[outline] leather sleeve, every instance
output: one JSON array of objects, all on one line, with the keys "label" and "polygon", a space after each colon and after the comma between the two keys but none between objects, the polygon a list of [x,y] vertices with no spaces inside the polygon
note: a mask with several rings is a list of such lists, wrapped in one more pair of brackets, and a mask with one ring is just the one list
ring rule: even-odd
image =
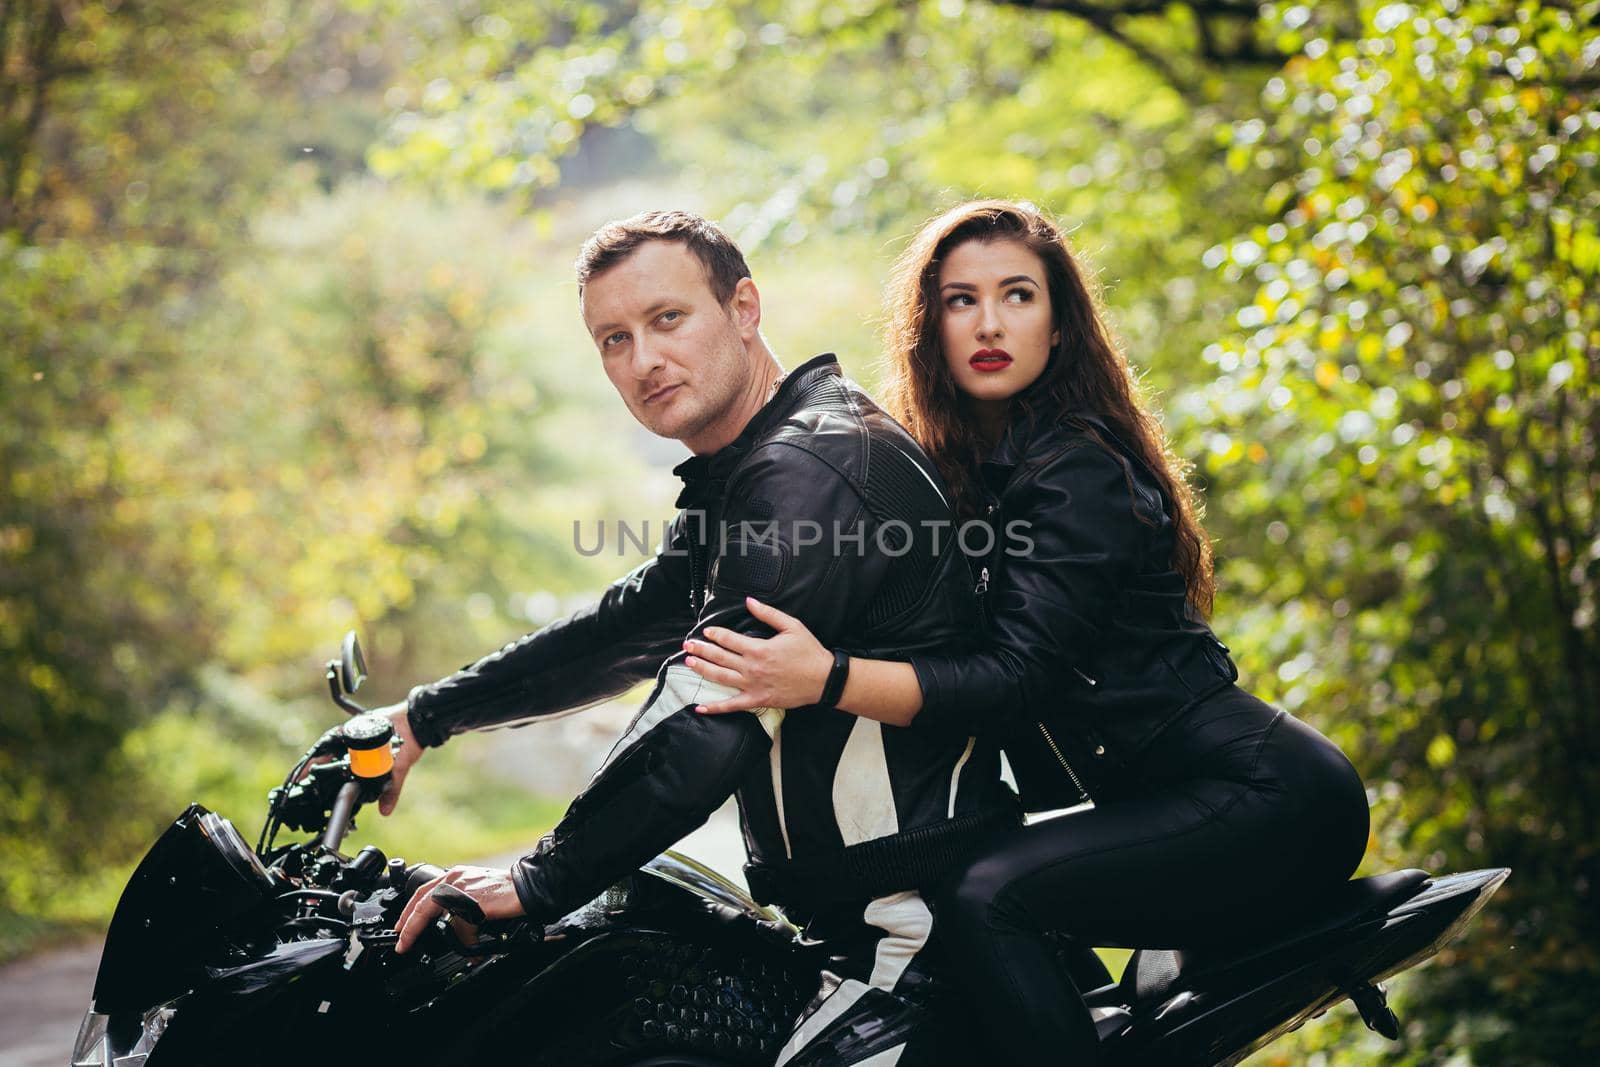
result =
[{"label": "leather sleeve", "polygon": [[[767,775],[766,758],[783,710],[704,716],[693,711],[696,704],[733,696],[734,690],[704,680],[683,664],[681,649],[664,665],[652,695],[602,767],[539,849],[515,863],[511,875],[524,909],[536,920],[548,922],[575,909],[703,823],[752,772]],[[838,633],[874,586],[869,572],[876,564],[869,549],[866,558],[834,553],[829,535],[810,545],[810,523],[854,523],[862,503],[846,481],[814,456],[790,446],[769,443],[745,459],[729,487],[721,531],[712,534],[717,555],[710,574],[712,590],[692,633],[714,624],[759,637],[773,632],[750,615],[743,599],[752,594],[804,620],[823,641]]]},{"label": "leather sleeve", "polygon": [[1143,527],[1135,516],[1127,471],[1121,460],[1095,444],[1074,443],[1053,454],[1035,470],[1026,471],[1005,496],[1005,515],[1016,536],[996,530],[1005,558],[990,589],[990,626],[986,639],[961,656],[921,655],[910,659],[923,693],[923,706],[913,722],[915,728],[1004,737],[1029,728],[1035,715],[1029,709],[1060,704],[1061,694],[1073,690],[1073,665],[1101,639],[1101,630],[1117,608],[1121,589],[1136,566]]},{"label": "leather sleeve", "polygon": [[437,746],[449,737],[468,730],[580,708],[615,696],[655,675],[663,660],[676,649],[693,622],[687,542],[696,513],[680,513],[669,527],[661,552],[609,587],[597,603],[526,636],[436,682],[414,688],[408,696],[408,720],[422,747]]},{"label": "leather sleeve", "polygon": [[713,625],[764,638],[774,632],[749,614],[744,599],[750,595],[802,620],[820,642],[829,646],[840,640],[884,577],[885,561],[875,544],[875,527],[861,497],[846,478],[804,447],[783,440],[763,445],[741,464],[736,478],[729,484],[718,551],[710,572],[710,592],[695,633]]}]

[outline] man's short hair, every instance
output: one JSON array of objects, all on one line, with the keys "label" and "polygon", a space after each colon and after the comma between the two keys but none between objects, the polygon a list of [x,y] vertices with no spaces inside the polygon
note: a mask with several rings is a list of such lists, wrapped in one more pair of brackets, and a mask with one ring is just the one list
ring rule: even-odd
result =
[{"label": "man's short hair", "polygon": [[608,223],[593,234],[582,247],[575,264],[580,296],[590,280],[619,263],[649,241],[667,241],[685,245],[702,263],[712,292],[720,304],[726,304],[731,300],[738,282],[751,275],[742,252],[724,232],[710,221],[693,213],[673,210],[646,211],[627,219]]}]

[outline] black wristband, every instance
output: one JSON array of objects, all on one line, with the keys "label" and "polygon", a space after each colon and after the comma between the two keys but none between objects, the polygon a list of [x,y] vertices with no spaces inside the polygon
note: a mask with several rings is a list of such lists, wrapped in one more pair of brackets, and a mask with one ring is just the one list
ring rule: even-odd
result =
[{"label": "black wristband", "polygon": [[850,656],[842,650],[833,650],[834,662],[826,680],[818,706],[831,709],[836,708],[845,688],[849,672]]}]

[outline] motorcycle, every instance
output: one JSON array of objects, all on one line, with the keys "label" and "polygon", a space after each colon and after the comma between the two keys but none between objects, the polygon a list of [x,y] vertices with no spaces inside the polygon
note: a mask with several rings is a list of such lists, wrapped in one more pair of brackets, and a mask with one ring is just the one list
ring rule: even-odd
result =
[{"label": "motorcycle", "polygon": [[[352,699],[367,671],[353,631],[326,673],[332,700],[353,717],[324,734],[268,796],[268,817],[253,849],[230,821],[194,803],[162,834],[131,876],[109,927],[90,1003],[72,1053],[71,1067],[166,1067],[185,1064],[347,1063],[373,1054],[397,1062],[468,1063],[514,1056],[531,1067],[737,1067],[772,1063],[800,1009],[819,987],[827,960],[782,914],[756,903],[740,886],[687,857],[669,850],[553,925],[485,923],[471,898],[445,887],[434,895],[448,911],[407,955],[396,955],[394,923],[416,889],[444,872],[438,867],[387,857],[374,846],[342,851],[357,812],[380,796],[399,742],[386,715],[369,713]],[[1139,946],[1116,981],[1093,954],[1063,941],[1060,954],[1092,1009],[1106,1064],[1230,1065],[1349,998],[1368,1026],[1394,1040],[1400,1030],[1380,982],[1431,957],[1463,928],[1510,873],[1504,868],[1437,876],[1410,869],[1357,880],[1270,922],[1219,931],[1216,941],[1167,950]],[[893,1048],[900,1021],[836,1036],[835,1048]],[[983,1037],[956,1012],[944,1013],[963,1036],[950,1044],[951,1063],[970,1062]],[[284,829],[310,835],[288,845],[275,843]],[[452,916],[477,929],[464,937]]]}]

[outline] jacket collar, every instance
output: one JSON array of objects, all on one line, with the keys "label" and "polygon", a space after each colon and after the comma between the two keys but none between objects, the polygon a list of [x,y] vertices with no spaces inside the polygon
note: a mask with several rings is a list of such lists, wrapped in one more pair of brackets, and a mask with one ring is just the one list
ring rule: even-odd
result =
[{"label": "jacket collar", "polygon": [[1081,408],[1063,409],[1050,394],[1043,376],[1014,399],[1011,418],[1001,439],[989,456],[980,463],[980,473],[985,484],[996,497],[1002,493],[1031,446],[1039,436],[1053,427],[1068,423],[1089,426],[1113,443],[1125,454],[1135,456],[1135,463],[1144,464],[1101,417]]},{"label": "jacket collar", "polygon": [[692,456],[673,468],[673,473],[685,484],[674,505],[680,509],[697,507],[722,498],[728,476],[749,449],[792,412],[811,385],[826,377],[843,377],[835,354],[827,353],[812,358],[788,373],[775,393],[750,420],[733,442],[712,454]]},{"label": "jacket collar", "polygon": [[1059,410],[1048,389],[1049,366],[1044,373],[1012,401],[1007,426],[1000,440],[988,456],[980,464],[980,472],[983,482],[997,497],[1008,483],[1035,436],[1043,429],[1059,421]]}]

